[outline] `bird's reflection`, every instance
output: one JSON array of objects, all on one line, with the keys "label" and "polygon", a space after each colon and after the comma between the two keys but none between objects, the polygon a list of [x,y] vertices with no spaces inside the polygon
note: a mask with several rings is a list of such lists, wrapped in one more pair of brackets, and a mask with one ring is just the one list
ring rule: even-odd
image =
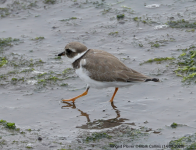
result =
[{"label": "bird's reflection", "polygon": [[120,112],[114,104],[112,101],[111,104],[112,107],[115,111],[117,115],[116,119],[120,117]]},{"label": "bird's reflection", "polygon": [[[77,108],[76,107],[75,103],[63,102],[67,104],[68,105],[62,106],[62,109],[65,108],[69,107],[73,109],[77,109],[81,114],[81,116],[85,116],[87,119],[87,124],[80,126],[76,127],[78,128],[87,129],[100,129],[114,127],[119,125],[125,122],[125,120],[129,120],[125,118],[120,118],[120,112],[114,104],[112,101],[111,105],[114,110],[115,110],[116,116],[117,117],[105,120],[102,119],[96,120],[92,122],[90,121],[89,114],[86,113]],[[136,125],[133,123],[127,123],[125,124]]]},{"label": "bird's reflection", "polygon": [[77,109],[81,114],[81,116],[85,116],[87,118],[87,122],[90,122],[89,114],[86,113],[77,108],[76,107],[75,103],[63,102],[64,103],[68,104],[66,106],[62,106],[62,108],[64,108],[69,107],[73,109]]}]

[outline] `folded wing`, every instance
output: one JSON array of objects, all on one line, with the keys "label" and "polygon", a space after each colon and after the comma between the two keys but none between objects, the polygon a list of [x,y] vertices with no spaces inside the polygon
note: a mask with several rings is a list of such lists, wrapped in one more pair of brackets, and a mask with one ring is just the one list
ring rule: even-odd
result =
[{"label": "folded wing", "polygon": [[98,50],[92,50],[92,49],[81,59],[86,59],[86,63],[82,67],[88,70],[89,70],[89,76],[93,79],[97,81],[102,81],[111,82],[115,81],[126,82],[143,81],[143,82],[147,79],[149,79],[150,78],[138,72],[127,67],[121,62],[120,62],[118,58],[117,58],[111,54],[104,51]]}]

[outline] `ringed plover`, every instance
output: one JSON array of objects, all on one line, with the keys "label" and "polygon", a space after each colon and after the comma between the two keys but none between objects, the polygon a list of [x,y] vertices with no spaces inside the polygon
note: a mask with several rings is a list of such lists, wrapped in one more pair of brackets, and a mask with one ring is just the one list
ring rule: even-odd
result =
[{"label": "ringed plover", "polygon": [[159,82],[159,79],[155,78],[151,78],[140,73],[126,66],[117,58],[113,55],[107,52],[100,50],[93,49],[89,49],[84,45],[78,42],[71,42],[65,46],[65,51],[59,54],[58,55],[58,56],[62,56],[66,55],[68,58],[72,60],[72,65],[75,70],[77,75],[85,82],[87,83],[87,87],[85,92],[80,95],[70,99],[66,99],[62,100],[63,102],[70,101],[74,102],[76,99],[81,97],[87,95],[88,91],[90,87],[96,88],[100,88],[115,87],[115,90],[111,99],[110,98],[110,102],[113,102],[113,100],[117,92],[119,87],[123,87],[132,85],[136,82],[146,82],[150,81]]}]

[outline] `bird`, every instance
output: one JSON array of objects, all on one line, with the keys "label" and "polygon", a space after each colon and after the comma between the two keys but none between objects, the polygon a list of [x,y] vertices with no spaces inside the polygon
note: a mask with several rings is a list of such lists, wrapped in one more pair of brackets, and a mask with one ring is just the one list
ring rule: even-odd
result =
[{"label": "bird", "polygon": [[107,52],[102,50],[92,49],[88,49],[84,44],[77,42],[70,42],[65,46],[65,50],[61,53],[58,54],[58,56],[67,56],[67,58],[71,60],[73,68],[74,68],[76,73],[87,85],[85,92],[80,95],[77,96],[69,99],[63,99],[62,102],[68,102],[70,101],[75,102],[75,100],[83,96],[87,95],[88,91],[89,91],[90,87],[100,89],[104,88],[113,87],[115,88],[113,95],[109,101],[113,103],[114,98],[117,92],[120,87],[126,87],[134,84],[138,82],[146,82],[150,81],[159,82],[159,78],[152,78],[142,74],[128,67],[121,62],[118,58],[111,54]]}]

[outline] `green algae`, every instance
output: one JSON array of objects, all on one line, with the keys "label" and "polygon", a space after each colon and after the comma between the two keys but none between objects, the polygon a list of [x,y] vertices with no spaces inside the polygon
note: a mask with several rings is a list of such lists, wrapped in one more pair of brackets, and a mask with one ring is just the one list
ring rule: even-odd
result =
[{"label": "green algae", "polygon": [[[106,7],[106,2],[102,1],[101,2],[97,1],[93,1],[95,2],[89,2],[91,3],[96,6],[95,7],[95,8],[99,8]],[[88,1],[87,0],[87,2],[88,2]]]},{"label": "green algae", "polygon": [[186,136],[184,136],[176,140],[173,140],[169,142],[170,147],[171,145],[171,150],[180,150],[182,148],[185,150],[195,150],[196,148],[196,141],[195,143],[196,139],[196,133],[194,133],[194,134]]},{"label": "green algae", "polygon": [[13,42],[19,41],[19,39],[9,37],[7,38],[0,38],[0,47],[13,46],[12,43]]},{"label": "green algae", "polygon": [[66,69],[62,72],[64,75],[68,73],[70,73],[70,71],[74,69],[71,68],[68,68]]},{"label": "green algae", "polygon": [[8,66],[11,66],[15,68],[27,67],[31,67],[31,68],[33,67],[42,66],[44,62],[40,59],[36,60],[30,59],[30,60],[25,58],[22,56],[17,56],[13,54],[14,58],[11,58],[7,61],[9,61]]},{"label": "green algae", "polygon": [[196,148],[196,142],[193,143],[189,146],[185,149],[187,150],[195,150]]},{"label": "green algae", "polygon": [[57,60],[62,58],[60,57],[62,56],[57,56],[53,59],[57,59]]},{"label": "green algae", "polygon": [[4,126],[5,128],[12,129],[16,129],[15,123],[8,122],[5,120],[0,120],[0,124]]},{"label": "green algae", "polygon": [[45,83],[47,81],[44,79],[38,79],[38,83]]},{"label": "green algae", "polygon": [[68,86],[68,84],[67,83],[63,83],[59,86]]},{"label": "green algae", "polygon": [[160,44],[158,43],[155,43],[151,44],[151,47],[156,47],[156,48],[160,47]]},{"label": "green algae", "polygon": [[154,41],[149,42],[149,43],[151,46],[151,48],[159,48],[161,46],[165,46],[165,45],[169,43],[167,42],[173,42],[176,40],[173,38],[168,38],[170,39],[165,39]]},{"label": "green algae", "polygon": [[3,147],[3,145],[7,145],[7,144],[6,140],[1,140],[0,142],[0,146]]},{"label": "green algae", "polygon": [[35,70],[34,68],[28,68],[30,69],[25,69],[20,72],[20,73],[27,72],[31,72]]},{"label": "green algae", "polygon": [[[32,85],[36,84],[35,88],[39,88],[41,87],[36,85],[44,85],[40,88],[47,86],[45,85],[54,85],[63,86],[67,86],[66,82],[62,85],[61,81],[64,80],[65,80],[71,76],[71,73],[70,75],[72,69],[68,68],[64,70],[65,71],[59,73],[55,73],[51,71],[47,72],[43,72],[43,73],[38,71],[40,66],[44,66],[43,65],[44,62],[40,59],[35,59],[37,60],[31,59],[29,59],[23,56],[21,56],[17,54],[11,54],[8,59],[5,57],[0,57],[0,67],[9,68],[7,73],[5,69],[3,74],[0,74],[0,84],[5,85],[10,84],[14,84],[14,85],[18,84],[27,83]],[[12,71],[8,71],[11,70],[12,68]]]},{"label": "green algae", "polygon": [[27,129],[27,131],[31,132],[33,130],[31,129]]},{"label": "green algae", "polygon": [[123,14],[119,14],[118,16],[117,14],[117,19],[122,19],[126,16]]},{"label": "green algae", "polygon": [[27,149],[32,149],[34,148],[30,146],[26,146]]},{"label": "green algae", "polygon": [[60,82],[67,79],[69,77],[62,77],[64,76],[68,76],[65,74],[69,73],[69,68],[68,68],[64,70],[62,74],[57,74],[53,72],[49,71],[51,72],[39,74],[38,73],[37,78],[35,75],[34,79],[38,81],[36,82],[41,85],[46,86],[47,84],[51,84],[49,85],[53,84],[61,86],[66,86],[69,84],[65,83],[60,83],[59,85],[59,81]]},{"label": "green algae", "polygon": [[16,128],[15,123],[7,122],[6,127],[10,129],[15,129]]},{"label": "green algae", "polygon": [[64,79],[59,79],[58,77],[50,75],[46,80],[55,81],[56,82],[58,80],[62,80]]},{"label": "green algae", "polygon": [[39,78],[44,76],[48,74],[46,73],[40,73],[42,74],[38,74],[37,77]]},{"label": "green algae", "polygon": [[138,21],[142,18],[140,17],[141,18],[138,17],[134,17],[133,19],[134,21]]},{"label": "green algae", "polygon": [[10,15],[10,13],[9,8],[0,8],[0,16],[3,18],[9,15]]},{"label": "green algae", "polygon": [[171,61],[173,62],[169,65],[172,65],[176,67],[172,70],[175,72],[176,76],[182,77],[182,82],[187,81],[192,81],[196,82],[194,79],[196,79],[196,46],[192,45],[187,48],[183,49],[178,49],[178,51],[182,51],[182,53],[177,57],[176,58],[172,57],[163,57],[151,59],[147,60],[142,63],[139,64],[142,65],[146,63],[151,63],[155,62],[160,63],[163,61]]},{"label": "green algae", "polygon": [[154,22],[152,21],[147,17],[135,17],[134,16],[133,21],[139,22],[137,23],[142,22],[144,24],[152,24]]},{"label": "green algae", "polygon": [[37,37],[30,40],[32,40],[36,41],[45,39],[46,38],[39,36],[41,37]]},{"label": "green algae", "polygon": [[[80,149],[85,149],[89,144],[93,144],[94,145],[94,149],[102,149],[109,150],[118,147],[113,147],[116,146],[123,144],[121,143],[125,144],[130,143],[134,145],[135,144],[139,141],[142,141],[147,139],[149,134],[145,127],[141,127],[140,129],[136,129],[131,126],[123,124],[124,125],[121,125],[116,128],[111,129],[102,131],[100,132],[86,132],[82,133],[78,136],[78,140],[74,141],[74,145],[80,146]],[[83,141],[84,142],[79,142],[79,141]]]},{"label": "green algae", "polygon": [[139,43],[139,47],[143,47],[143,44],[141,43]]},{"label": "green algae", "polygon": [[97,132],[93,133],[91,134],[93,135],[86,137],[85,141],[87,142],[94,141],[104,138],[108,138],[109,139],[113,136],[111,136],[106,133],[98,133]]},{"label": "green algae", "polygon": [[68,21],[78,19],[77,17],[71,17],[67,19],[63,19],[59,21]]},{"label": "green algae", "polygon": [[173,21],[168,21],[166,24],[173,28],[196,28],[196,22],[190,22],[183,19],[179,20]]},{"label": "green algae", "polygon": [[192,79],[195,77],[196,77],[196,50],[195,46],[189,46],[191,47],[184,49],[180,49],[184,52],[181,54],[180,54],[177,60],[177,62],[178,68],[176,69],[175,70],[176,75],[179,76],[183,77],[183,80],[181,81],[184,81]]},{"label": "green algae", "polygon": [[124,5],[120,6],[125,9],[130,9],[132,8]]},{"label": "green algae", "polygon": [[196,73],[192,73],[187,76],[183,77],[183,80],[181,81],[186,81],[186,80],[194,78],[196,75]]},{"label": "green algae", "polygon": [[[38,83],[48,83],[46,82],[52,83],[51,82],[51,81],[55,82],[59,80],[60,81],[64,79],[61,79],[55,76],[51,75],[48,75],[50,76],[43,78],[45,79],[38,79]],[[49,82],[49,81],[50,81],[50,82]]]},{"label": "green algae", "polygon": [[56,2],[56,0],[44,0],[44,3],[47,4],[55,4]]},{"label": "green algae", "polygon": [[107,14],[108,13],[113,9],[111,8],[107,8],[105,9],[102,11],[101,11],[103,15]]},{"label": "green algae", "polygon": [[0,123],[3,124],[7,122],[6,120],[0,120]]},{"label": "green algae", "polygon": [[10,79],[14,82],[19,81],[17,80],[19,79],[15,78]]},{"label": "green algae", "polygon": [[150,59],[146,61],[145,60],[142,64],[141,62],[140,65],[147,63],[158,62],[159,63],[163,61],[174,60],[176,59],[173,57],[160,57],[158,58]]},{"label": "green algae", "polygon": [[11,79],[11,83],[13,84],[17,84],[16,83],[21,81],[24,82],[25,80],[25,78],[23,77],[19,78],[15,78],[15,77]]},{"label": "green algae", "polygon": [[114,32],[111,32],[107,35],[111,35],[114,36],[118,35],[118,31]]},{"label": "green algae", "polygon": [[176,40],[172,38],[169,39],[165,39],[152,42],[150,42],[148,43],[152,46],[151,47],[159,48],[161,46],[165,46],[165,44],[169,43],[167,42],[172,42]]},{"label": "green algae", "polygon": [[0,57],[0,67],[3,67],[6,63],[7,65],[8,60],[4,57],[2,57],[4,58]]},{"label": "green algae", "polygon": [[188,30],[187,28],[186,32],[195,32],[195,29],[190,29]]},{"label": "green algae", "polygon": [[27,6],[29,8],[38,6],[37,3],[37,1],[33,2],[29,2],[31,3]]},{"label": "green algae", "polygon": [[175,128],[179,125],[177,123],[173,123],[170,125],[172,128]]},{"label": "green algae", "polygon": [[171,150],[179,150],[178,147],[183,148],[185,147],[185,142],[183,140],[186,138],[184,137],[181,138],[177,140],[173,140],[169,142],[169,143]]}]

